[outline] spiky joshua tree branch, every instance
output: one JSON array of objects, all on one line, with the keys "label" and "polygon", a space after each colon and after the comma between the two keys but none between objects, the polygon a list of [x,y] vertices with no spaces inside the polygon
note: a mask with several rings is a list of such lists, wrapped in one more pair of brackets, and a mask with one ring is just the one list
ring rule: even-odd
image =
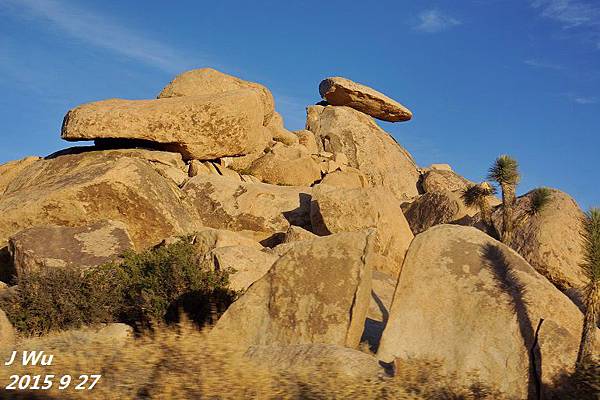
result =
[{"label": "spiky joshua tree branch", "polygon": [[600,208],[592,208],[585,214],[582,224],[583,254],[583,261],[581,265],[589,281],[584,290],[584,294],[585,310],[581,341],[577,361],[577,368],[582,368],[591,359],[596,337],[596,333],[600,310]]}]

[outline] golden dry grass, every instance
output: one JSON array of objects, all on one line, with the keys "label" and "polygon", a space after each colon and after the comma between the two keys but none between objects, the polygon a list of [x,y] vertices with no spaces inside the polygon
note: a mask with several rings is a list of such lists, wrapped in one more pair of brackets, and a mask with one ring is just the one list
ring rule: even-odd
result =
[{"label": "golden dry grass", "polygon": [[[24,350],[42,349],[55,355],[54,365],[45,367],[0,367],[0,382],[5,386],[11,374],[52,374],[59,375],[102,374],[102,379],[92,391],[54,390],[43,393],[21,393],[23,399],[207,399],[407,399],[501,399],[499,395],[476,383],[464,387],[452,376],[443,375],[438,363],[418,361],[408,362],[399,366],[400,374],[393,378],[366,377],[362,379],[351,378],[321,365],[296,371],[275,371],[255,364],[244,358],[235,346],[218,342],[188,324],[182,324],[178,328],[159,328],[153,336],[132,340],[119,344],[113,340],[99,340],[83,343],[58,335],[28,340],[19,347]],[[15,392],[5,392],[0,398],[16,398]]]}]

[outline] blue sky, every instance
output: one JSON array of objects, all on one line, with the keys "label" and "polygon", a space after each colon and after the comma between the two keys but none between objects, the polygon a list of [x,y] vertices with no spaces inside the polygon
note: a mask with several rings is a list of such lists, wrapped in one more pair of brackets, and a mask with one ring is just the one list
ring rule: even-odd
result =
[{"label": "blue sky", "polygon": [[351,2],[347,1],[218,1],[140,1],[0,0],[0,163],[32,154],[45,155],[70,145],[59,138],[62,119],[67,110],[83,102],[115,97],[137,99],[152,98],[180,71],[207,66],[267,85],[275,95],[276,105],[291,130],[304,127],[305,107],[319,100],[318,84],[325,76],[344,76],[373,87],[408,106],[415,114],[409,123],[380,124],[413,154],[420,166],[447,162],[468,179],[481,180],[495,157],[505,152],[519,159],[523,178],[519,194],[537,186],[557,187],[573,195],[583,208],[600,205],[598,174],[600,141],[600,3],[596,0],[500,0]]}]

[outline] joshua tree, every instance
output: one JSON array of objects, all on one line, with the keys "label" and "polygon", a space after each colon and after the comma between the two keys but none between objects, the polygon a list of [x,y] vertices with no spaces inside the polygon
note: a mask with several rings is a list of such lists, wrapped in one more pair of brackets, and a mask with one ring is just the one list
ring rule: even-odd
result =
[{"label": "joshua tree", "polygon": [[488,179],[496,181],[502,190],[503,213],[502,218],[501,240],[505,245],[511,246],[514,224],[514,211],[516,200],[516,187],[520,180],[520,175],[518,169],[518,164],[516,160],[507,155],[500,155],[495,161],[489,170]]},{"label": "joshua tree", "polygon": [[586,362],[590,360],[592,354],[600,310],[600,208],[593,208],[586,213],[582,223],[583,227],[582,238],[583,236],[583,261],[581,265],[589,281],[584,290],[585,313],[584,318],[581,342],[577,359],[577,367],[581,368],[585,366]]},{"label": "joshua tree", "polygon": [[481,220],[489,232],[493,226],[492,219],[492,209],[488,198],[496,193],[496,189],[487,182],[483,182],[481,183],[468,186],[467,188],[463,190],[461,197],[464,203],[468,207],[476,207],[479,209],[481,216]]}]

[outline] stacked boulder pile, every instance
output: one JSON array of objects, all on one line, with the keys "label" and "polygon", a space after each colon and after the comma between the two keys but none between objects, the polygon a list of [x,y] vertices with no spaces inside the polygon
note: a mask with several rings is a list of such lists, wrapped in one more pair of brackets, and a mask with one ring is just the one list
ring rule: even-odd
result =
[{"label": "stacked boulder pile", "polygon": [[[230,287],[243,292],[213,327],[211,335],[231,336],[249,349],[249,356],[286,364],[285,354],[292,354],[299,363],[303,354],[318,363],[318,354],[336,355],[368,373],[380,372],[376,365],[412,357],[442,359],[447,370],[462,377],[477,369],[481,379],[520,399],[527,394],[532,327],[542,318],[545,322],[539,337],[543,383],[550,384],[557,375],[575,365],[583,315],[565,293],[580,286],[584,278],[575,270],[581,256],[573,227],[582,212],[568,195],[555,190],[547,216],[542,213],[528,230],[544,231],[559,209],[563,222],[552,224],[552,234],[537,235],[536,242],[522,240],[522,256],[471,225],[478,211],[463,206],[459,194],[470,182],[442,164],[419,169],[412,156],[373,120],[408,121],[413,115],[405,106],[370,88],[340,77],[327,78],[318,86],[323,102],[307,107],[306,130],[287,131],[268,88],[210,69],[197,69],[178,75],[154,100],[113,99],[80,105],[66,114],[60,136],[67,141],[95,141],[94,146],[72,147],[44,158],[32,157],[0,165],[0,282],[0,296],[9,294],[12,277],[40,268],[92,268],[114,259],[128,249],[142,250],[193,232],[204,264],[212,268],[234,268]],[[15,340],[0,309],[0,343]],[[361,342],[367,342],[375,356],[358,352]]]}]

